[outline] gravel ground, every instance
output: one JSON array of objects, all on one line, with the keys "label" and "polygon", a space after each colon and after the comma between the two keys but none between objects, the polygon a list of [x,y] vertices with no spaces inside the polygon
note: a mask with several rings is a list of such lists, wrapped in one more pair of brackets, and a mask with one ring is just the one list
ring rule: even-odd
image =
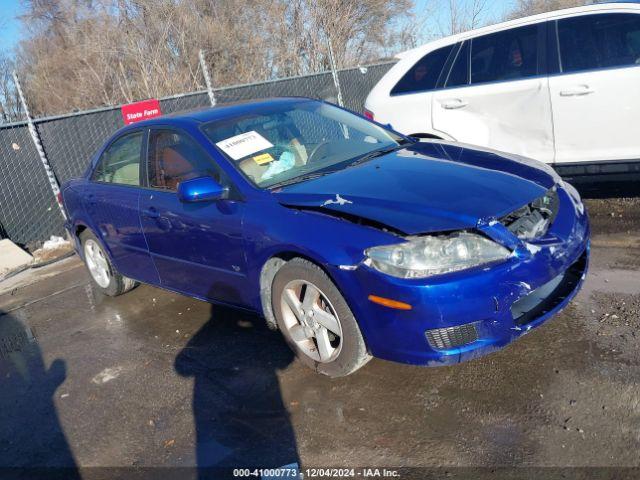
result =
[{"label": "gravel ground", "polygon": [[[621,199],[607,199],[601,200],[589,199],[585,200],[592,225],[594,235],[598,236],[605,235],[625,234],[629,235],[640,232],[640,198],[623,198]],[[640,238],[635,234],[632,240],[640,242]]]}]

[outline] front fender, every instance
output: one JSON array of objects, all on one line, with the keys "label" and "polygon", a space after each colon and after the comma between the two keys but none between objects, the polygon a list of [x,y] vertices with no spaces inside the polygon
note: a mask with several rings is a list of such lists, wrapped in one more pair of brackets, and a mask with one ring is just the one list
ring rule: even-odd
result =
[{"label": "front fender", "polygon": [[379,229],[354,223],[328,214],[285,207],[277,203],[263,202],[246,211],[244,230],[244,247],[247,257],[247,271],[248,281],[252,295],[250,301],[252,308],[262,311],[260,296],[260,276],[264,265],[270,258],[279,257],[287,259],[297,256],[304,257],[323,267],[329,273],[333,267],[357,265],[364,259],[364,250],[372,246],[401,240],[397,236]]}]

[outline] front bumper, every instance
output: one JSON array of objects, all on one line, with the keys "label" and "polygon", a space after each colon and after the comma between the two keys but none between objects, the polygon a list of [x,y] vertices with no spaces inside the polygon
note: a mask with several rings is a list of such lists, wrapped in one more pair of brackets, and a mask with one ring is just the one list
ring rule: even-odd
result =
[{"label": "front bumper", "polygon": [[[514,249],[514,254],[507,262],[424,279],[400,279],[388,276],[362,264],[351,272],[336,268],[332,272],[358,321],[371,353],[377,357],[404,363],[424,365],[448,365],[475,358],[499,349],[541,324],[564,308],[580,289],[588,268],[589,252],[589,227],[587,215],[574,190],[559,188],[560,205],[558,214],[553,224],[544,236],[529,242],[520,241],[501,225],[482,226],[483,233]],[[451,348],[434,348],[427,338],[427,331],[461,326],[472,323],[477,334],[466,337],[467,344]],[[367,301],[369,294],[384,297],[413,305],[411,310],[395,310]],[[529,302],[523,298],[533,299],[537,294],[538,301]]]}]

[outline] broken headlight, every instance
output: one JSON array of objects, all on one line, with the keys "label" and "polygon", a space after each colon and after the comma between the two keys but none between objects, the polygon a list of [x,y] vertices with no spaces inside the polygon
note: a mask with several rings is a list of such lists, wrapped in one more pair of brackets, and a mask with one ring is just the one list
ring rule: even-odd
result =
[{"label": "broken headlight", "polygon": [[466,232],[459,232],[448,235],[411,237],[404,243],[393,245],[373,247],[366,250],[367,264],[384,273],[401,278],[424,278],[434,275],[458,271],[485,264],[507,259],[512,254],[509,250],[485,237],[477,234]]}]

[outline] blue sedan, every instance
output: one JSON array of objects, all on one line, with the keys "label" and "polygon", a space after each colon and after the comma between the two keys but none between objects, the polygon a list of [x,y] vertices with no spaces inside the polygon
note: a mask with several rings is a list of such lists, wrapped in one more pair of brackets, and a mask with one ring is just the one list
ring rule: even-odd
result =
[{"label": "blue sedan", "polygon": [[297,356],[317,372],[334,377],[347,375],[364,365],[372,356],[410,364],[437,365],[457,363],[497,350],[559,312],[579,290],[588,266],[589,228],[587,215],[577,191],[559,178],[549,166],[520,157],[443,141],[417,142],[362,117],[326,103],[302,98],[282,98],[231,105],[158,118],[127,126],[116,133],[96,155],[83,177],[63,185],[63,200],[68,216],[66,226],[98,289],[110,296],[122,294],[142,282],[211,302],[259,312],[273,329],[279,329]]}]

